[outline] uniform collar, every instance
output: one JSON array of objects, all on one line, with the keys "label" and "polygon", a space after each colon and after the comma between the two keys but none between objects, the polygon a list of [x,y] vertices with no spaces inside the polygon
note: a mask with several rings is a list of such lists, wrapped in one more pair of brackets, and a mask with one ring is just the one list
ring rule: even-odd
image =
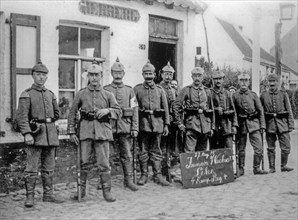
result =
[{"label": "uniform collar", "polygon": [[31,88],[36,90],[40,91],[44,90],[42,91],[46,91],[46,90],[45,86],[41,87],[39,87],[35,84],[33,84]]},{"label": "uniform collar", "polygon": [[163,81],[161,81],[160,84],[161,86],[167,89],[170,89],[171,88],[170,84],[166,83]]},{"label": "uniform collar", "polygon": [[239,93],[242,94],[248,94],[249,93],[249,89],[248,89],[244,91],[240,89],[239,88]]},{"label": "uniform collar", "polygon": [[191,85],[191,87],[192,87],[197,90],[199,90],[197,89],[203,90],[204,88],[203,84],[202,84],[198,87],[197,88],[193,82]]},{"label": "uniform collar", "polygon": [[224,91],[223,87],[222,87],[218,90],[213,87],[212,89],[215,93],[220,94],[218,93],[223,93]]},{"label": "uniform collar", "polygon": [[152,85],[149,85],[145,82],[147,81],[144,81],[143,85],[146,89],[150,89],[148,88],[154,89],[156,85],[155,84],[154,82]]},{"label": "uniform collar", "polygon": [[119,84],[117,84],[113,82],[111,83],[112,87],[117,88],[117,87],[121,88],[124,87],[124,83],[122,82]]},{"label": "uniform collar", "polygon": [[99,91],[101,90],[101,85],[99,84],[95,87],[90,84],[89,83],[88,88],[91,92],[92,91],[96,90]]},{"label": "uniform collar", "polygon": [[270,94],[276,94],[274,95],[278,94],[279,90],[280,89],[277,89],[273,91],[272,92],[269,88],[268,91]]}]

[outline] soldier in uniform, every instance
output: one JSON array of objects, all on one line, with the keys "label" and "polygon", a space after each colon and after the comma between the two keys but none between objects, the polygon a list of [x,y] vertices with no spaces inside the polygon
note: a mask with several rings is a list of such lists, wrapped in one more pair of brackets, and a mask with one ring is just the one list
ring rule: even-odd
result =
[{"label": "soldier in uniform", "polygon": [[[171,80],[173,79],[173,75],[175,71],[173,67],[169,64],[169,61],[167,65],[163,67],[161,75],[162,79],[162,81],[158,84],[164,89],[167,99],[170,119],[169,134],[168,136],[162,136],[161,141],[161,149],[163,152],[163,154],[166,154],[167,149],[167,145],[174,147],[171,150],[170,154],[174,152],[176,141],[175,143],[176,137],[176,126],[172,123],[173,121],[173,116],[172,105],[176,97],[175,92],[171,85]],[[165,156],[169,161],[169,155]]]},{"label": "soldier in uniform", "polygon": [[112,125],[114,140],[114,145],[119,147],[120,156],[120,160],[122,165],[124,176],[124,186],[128,188],[133,191],[137,191],[138,187],[133,183],[132,178],[132,165],[131,142],[131,137],[137,138],[138,133],[139,129],[138,124],[138,110],[137,103],[132,87],[125,85],[122,80],[125,74],[124,67],[122,63],[120,63],[118,57],[116,61],[111,68],[111,74],[113,78],[113,82],[110,84],[104,87],[104,89],[113,93],[117,101],[121,108],[123,113],[122,117],[117,120],[112,120]]},{"label": "soldier in uniform", "polygon": [[168,127],[170,123],[169,116],[168,104],[166,98],[165,92],[161,86],[154,83],[155,71],[155,67],[149,62],[143,66],[142,70],[142,74],[145,81],[141,84],[135,85],[134,90],[139,108],[139,127],[140,151],[139,155],[141,172],[141,176],[138,181],[138,185],[143,185],[147,183],[148,177],[148,160],[152,161],[152,165],[154,176],[154,181],[158,184],[164,186],[168,186],[170,183],[163,179],[161,172],[161,162],[163,158],[160,146],[161,140],[161,135],[167,136],[169,132]]},{"label": "soldier in uniform", "polygon": [[[183,88],[179,93],[177,98],[174,102],[173,106],[174,116],[174,120],[177,125],[181,131],[186,132],[185,148],[185,152],[193,152],[201,150],[206,150],[207,146],[208,136],[212,136],[215,124],[215,117],[213,113],[213,105],[210,90],[206,88],[202,85],[202,81],[204,73],[203,69],[199,67],[195,67],[191,72],[193,83],[190,85]],[[185,114],[185,124],[181,117],[181,111],[184,110]]]},{"label": "soldier in uniform", "polygon": [[254,174],[267,174],[268,172],[260,169],[260,164],[263,157],[262,136],[261,136],[265,129],[265,125],[264,112],[260,100],[255,92],[248,89],[250,77],[247,73],[241,73],[238,77],[240,88],[241,89],[233,93],[233,100],[236,110],[238,118],[239,129],[237,133],[237,144],[239,151],[239,172],[240,176],[244,175],[245,156],[245,152],[247,140],[247,133],[249,136],[250,142],[252,146],[254,151],[253,162],[253,170]]},{"label": "soldier in uniform", "polygon": [[43,187],[43,201],[46,202],[60,203],[64,201],[53,195],[53,177],[55,166],[55,147],[59,146],[58,134],[54,122],[59,119],[59,110],[56,97],[53,92],[45,88],[44,84],[47,80],[49,71],[46,66],[40,61],[32,68],[32,76],[34,83],[31,87],[26,90],[20,95],[16,121],[17,119],[18,126],[24,138],[26,146],[27,159],[26,160],[26,168],[24,174],[26,193],[25,207],[33,207],[34,205],[35,186],[38,173],[39,160],[41,160],[41,176]]},{"label": "soldier in uniform", "polygon": [[261,94],[261,102],[264,109],[266,122],[266,138],[268,146],[267,150],[269,162],[269,173],[275,173],[275,150],[276,146],[275,144],[278,137],[281,152],[281,171],[284,172],[292,171],[294,169],[287,166],[288,156],[290,153],[291,146],[290,143],[290,132],[294,130],[294,121],[291,107],[288,95],[285,91],[278,89],[279,77],[274,73],[268,75],[269,89]]},{"label": "soldier in uniform", "polygon": [[[87,69],[88,74],[87,75],[89,81],[89,85],[78,92],[75,97],[69,112],[68,121],[68,132],[71,138],[78,146],[80,142],[81,156],[81,197],[83,198],[86,194],[86,184],[92,149],[94,148],[97,160],[97,165],[99,169],[104,199],[108,202],[113,202],[116,200],[111,193],[111,173],[110,175],[111,168],[109,164],[109,141],[113,141],[112,126],[111,128],[110,119],[117,119],[121,117],[122,112],[114,96],[111,92],[104,90],[99,83],[103,76],[102,68],[94,61]],[[80,129],[78,138],[76,134],[76,116],[79,110],[80,114],[80,118],[79,125]],[[76,195],[73,199],[77,199]]]},{"label": "soldier in uniform", "polygon": [[215,130],[212,139],[210,139],[210,149],[228,148],[233,149],[233,134],[236,134],[238,125],[236,111],[232,99],[231,93],[224,89],[222,85],[224,81],[225,76],[223,72],[219,71],[215,71],[212,73],[213,87],[211,90],[211,94],[215,112]]}]

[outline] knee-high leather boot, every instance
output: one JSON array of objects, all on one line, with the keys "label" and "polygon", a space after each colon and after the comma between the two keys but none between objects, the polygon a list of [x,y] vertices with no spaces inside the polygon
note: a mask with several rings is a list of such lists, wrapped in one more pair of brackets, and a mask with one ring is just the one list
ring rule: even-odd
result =
[{"label": "knee-high leather boot", "polygon": [[43,201],[46,202],[58,203],[62,203],[65,201],[63,200],[57,196],[54,196],[53,191],[53,173],[47,172],[42,172],[41,176],[42,180],[43,188]]},{"label": "knee-high leather boot", "polygon": [[112,196],[111,191],[111,177],[110,173],[105,173],[107,174],[102,174],[101,177],[102,188],[103,194],[104,199],[108,202],[113,202],[117,200]]},{"label": "knee-high leather boot", "polygon": [[254,154],[253,163],[253,171],[254,175],[259,175],[268,174],[268,172],[264,170],[261,170],[260,168],[260,164],[262,159],[262,155],[258,155]]},{"label": "knee-high leather boot", "polygon": [[123,171],[124,175],[124,186],[128,188],[133,191],[137,191],[138,189],[138,187],[133,183],[132,176],[132,165],[130,161],[126,161],[122,162]]},{"label": "knee-high leather boot", "polygon": [[268,150],[268,154],[269,166],[269,173],[274,173],[276,172],[275,167],[275,152]]},{"label": "knee-high leather boot", "polygon": [[242,176],[244,175],[244,171],[245,161],[245,153],[243,154],[244,153],[239,153],[239,175]]},{"label": "knee-high leather boot", "polygon": [[[87,171],[81,171],[80,174],[80,178],[81,194],[81,198],[84,198],[86,195],[86,188],[88,173]],[[76,200],[78,200],[78,195],[77,193],[71,197],[71,199]]]},{"label": "knee-high leather boot", "polygon": [[34,206],[34,202],[35,188],[36,180],[37,176],[35,175],[28,175],[24,177],[25,181],[26,194],[25,207],[32,207]]},{"label": "knee-high leather boot", "polygon": [[171,184],[166,180],[164,179],[161,173],[161,161],[156,160],[152,161],[153,163],[153,168],[154,178],[154,182],[162,186],[168,186]]},{"label": "knee-high leather boot", "polygon": [[148,179],[148,161],[146,160],[140,160],[140,162],[141,176],[137,183],[139,185],[145,185],[147,183]]},{"label": "knee-high leather boot", "polygon": [[294,169],[287,166],[286,167],[288,160],[288,154],[282,152],[281,155],[281,172],[289,172],[293,170],[294,170]]}]

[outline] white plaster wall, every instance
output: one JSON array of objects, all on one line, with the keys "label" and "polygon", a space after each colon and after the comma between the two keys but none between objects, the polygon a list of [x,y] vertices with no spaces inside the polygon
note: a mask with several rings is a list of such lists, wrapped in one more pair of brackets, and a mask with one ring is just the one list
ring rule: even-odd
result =
[{"label": "white plaster wall", "polygon": [[[62,19],[87,22],[110,27],[110,31],[114,33],[110,38],[110,46],[109,57],[105,57],[110,65],[119,57],[121,62],[125,65],[126,71],[126,75],[124,79],[124,83],[134,86],[139,83],[144,82],[141,73],[142,66],[148,61],[148,53],[149,33],[148,31],[149,15],[156,15],[173,18],[183,22],[184,38],[178,40],[182,42],[183,52],[183,60],[177,60],[182,68],[183,78],[185,73],[189,73],[194,66],[194,62],[195,48],[198,44],[198,40],[195,30],[198,26],[198,20],[195,19],[195,14],[190,10],[188,14],[185,9],[175,7],[174,10],[167,9],[163,4],[155,2],[153,6],[147,5],[140,1],[115,1],[93,0],[107,4],[122,6],[138,10],[141,16],[139,22],[134,22],[104,17],[85,15],[79,11],[79,0],[68,0],[38,1],[22,0],[17,3],[11,0],[1,1],[1,9],[5,14],[5,18],[10,19],[10,13],[17,13],[41,16],[41,58],[44,64],[46,64],[50,72],[46,87],[52,90],[58,96],[58,33],[59,20]],[[5,38],[4,71],[5,76],[3,83],[1,80],[1,97],[4,102],[0,109],[6,113],[1,115],[1,121],[6,131],[6,137],[1,139],[0,143],[15,142],[21,141],[21,139],[16,140],[16,134],[12,131],[9,123],[4,122],[6,117],[10,117],[10,46],[10,31],[9,24],[5,24]],[[111,77],[109,73],[110,67],[104,66],[104,82],[111,82]],[[139,44],[146,44],[146,50],[139,50]],[[29,87],[33,81],[26,80],[25,84]]]}]

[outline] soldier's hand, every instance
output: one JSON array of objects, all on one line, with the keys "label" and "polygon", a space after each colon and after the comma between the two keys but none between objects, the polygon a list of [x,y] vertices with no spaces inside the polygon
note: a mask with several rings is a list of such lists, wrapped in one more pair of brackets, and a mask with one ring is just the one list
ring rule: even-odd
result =
[{"label": "soldier's hand", "polygon": [[131,136],[133,137],[137,137],[138,135],[138,131],[131,131]]},{"label": "soldier's hand", "polygon": [[218,107],[217,109],[219,116],[223,115],[223,108],[222,107]]},{"label": "soldier's hand", "polygon": [[164,128],[163,132],[163,136],[167,136],[169,133],[168,125],[165,125]]},{"label": "soldier's hand", "polygon": [[24,140],[25,138],[25,144],[29,145],[33,145],[34,143],[34,139],[30,133],[26,133],[28,134],[25,134]]},{"label": "soldier's hand", "polygon": [[97,110],[96,114],[96,118],[99,119],[106,115],[108,115],[110,113],[109,109],[100,109],[98,110]]},{"label": "soldier's hand", "polygon": [[208,132],[208,136],[211,137],[213,136],[213,130],[211,130]]},{"label": "soldier's hand", "polygon": [[78,137],[74,134],[71,134],[70,137],[73,142],[77,145],[79,145],[79,141]]},{"label": "soldier's hand", "polygon": [[232,126],[232,134],[237,134],[237,128],[234,126]]},{"label": "soldier's hand", "polygon": [[186,129],[185,125],[181,124],[179,124],[178,127],[183,133],[184,131],[185,133]]}]

